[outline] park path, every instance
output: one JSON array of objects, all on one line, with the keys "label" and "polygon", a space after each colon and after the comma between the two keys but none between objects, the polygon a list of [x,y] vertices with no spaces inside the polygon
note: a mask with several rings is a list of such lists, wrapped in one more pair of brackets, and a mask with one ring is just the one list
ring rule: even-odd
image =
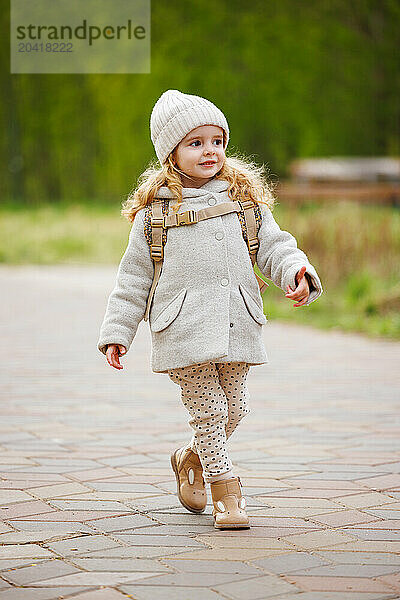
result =
[{"label": "park path", "polygon": [[179,400],[178,387],[165,375],[150,372],[150,339],[147,325],[143,321],[121,372],[110,368],[95,346],[109,291],[113,288],[116,268],[74,266],[0,268],[1,336],[2,340],[0,442],[0,600],[49,600],[73,597],[82,600],[253,600],[372,600],[400,598],[400,495],[399,344],[335,332],[327,332],[272,322],[263,327],[270,364],[251,368],[249,379],[252,410],[229,441],[231,455],[243,484],[253,528],[246,531],[216,531],[212,525],[211,506],[201,515],[190,514],[180,506],[175,495],[175,480],[169,464],[169,453],[190,438],[186,412]]}]

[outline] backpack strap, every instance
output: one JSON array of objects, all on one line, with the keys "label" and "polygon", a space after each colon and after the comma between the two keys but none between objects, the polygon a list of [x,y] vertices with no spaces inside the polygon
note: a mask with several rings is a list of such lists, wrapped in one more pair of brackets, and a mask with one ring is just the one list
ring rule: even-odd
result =
[{"label": "backpack strap", "polygon": [[243,211],[245,220],[245,224],[247,233],[247,243],[250,255],[254,266],[257,252],[259,247],[259,243],[257,235],[257,226],[255,217],[254,208],[256,203],[250,200],[243,201],[239,200],[238,203],[241,207]]},{"label": "backpack strap", "polygon": [[[234,212],[238,214],[243,213],[244,217],[246,234],[245,238],[253,267],[255,266],[257,252],[259,247],[257,220],[255,214],[258,204],[250,200],[229,201],[199,210],[188,210],[181,213],[164,214],[168,209],[160,198],[152,201],[152,215],[150,219],[151,230],[150,247],[150,255],[154,263],[154,275],[147,302],[144,321],[148,320],[153,297],[161,273],[164,254],[164,246],[166,242],[166,232],[169,227],[176,227],[184,225],[191,225],[200,221]],[[269,285],[255,272],[261,295]],[[145,226],[148,234],[149,228]]]},{"label": "backpack strap", "polygon": [[200,221],[218,216],[220,216],[234,212],[239,212],[241,209],[237,202],[232,201],[228,201],[196,211],[194,210],[189,210],[179,213],[174,213],[164,217],[164,227],[172,227],[184,225],[191,225]]},{"label": "backpack strap", "polygon": [[151,223],[152,231],[150,251],[150,255],[153,261],[154,267],[154,273],[152,285],[150,289],[144,318],[144,322],[148,320],[151,306],[156,287],[161,274],[164,255],[163,233],[164,227],[164,221],[162,201],[158,200],[154,200],[152,206],[152,214]]},{"label": "backpack strap", "polygon": [[[244,214],[245,224],[247,235],[247,243],[251,261],[252,261],[253,269],[256,263],[256,257],[259,247],[259,241],[257,235],[258,231],[255,211],[257,204],[251,200],[244,200],[246,201],[237,200],[242,209]],[[263,294],[268,286],[268,283],[255,272],[256,279],[260,288],[260,293]]]}]

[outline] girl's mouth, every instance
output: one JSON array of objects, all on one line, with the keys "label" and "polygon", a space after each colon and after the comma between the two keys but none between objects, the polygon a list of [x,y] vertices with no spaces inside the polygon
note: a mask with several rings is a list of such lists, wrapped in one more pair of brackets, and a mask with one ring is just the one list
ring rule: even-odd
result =
[{"label": "girl's mouth", "polygon": [[207,161],[209,162],[200,163],[200,166],[207,167],[211,167],[215,165],[216,163],[217,162]]}]

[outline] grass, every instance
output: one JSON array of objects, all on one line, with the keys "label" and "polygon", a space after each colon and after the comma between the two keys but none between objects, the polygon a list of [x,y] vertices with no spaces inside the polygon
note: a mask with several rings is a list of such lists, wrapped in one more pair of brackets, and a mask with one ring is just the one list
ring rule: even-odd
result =
[{"label": "grass", "polygon": [[[293,233],[319,274],[324,288],[324,294],[307,308],[293,308],[292,303],[285,298],[283,292],[271,284],[264,295],[264,308],[268,318],[313,325],[321,328],[360,332],[371,336],[400,339],[400,287],[397,268],[400,263],[400,212],[393,208],[382,208],[342,202],[334,205],[310,204],[302,208],[275,206],[274,215],[281,228]],[[119,215],[119,207],[83,202],[79,204],[53,204],[29,208],[25,207],[3,206],[0,210],[0,263],[17,264],[108,264],[117,266],[125,249],[131,224]]]},{"label": "grass", "polygon": [[399,275],[400,253],[400,211],[394,208],[366,206],[345,201],[330,205],[310,204],[301,208],[276,206],[274,214],[281,227],[293,233],[319,274],[324,288],[324,294],[307,308],[295,308],[285,299],[281,290],[270,286],[264,296],[264,311],[269,318],[308,324],[322,328],[359,332],[370,336],[400,339],[400,288]]},{"label": "grass", "polygon": [[75,264],[80,263],[113,264],[120,260],[126,245],[130,228],[130,224],[118,214],[118,208],[86,204],[64,205],[45,205],[34,208],[14,210],[9,207],[0,209],[0,263],[15,264]]},{"label": "grass", "polygon": [[[374,281],[374,286],[379,283],[379,287],[369,288],[364,295],[360,295],[354,298],[353,292],[368,276],[364,274],[355,274],[347,279],[340,287],[330,288],[324,283],[324,293],[316,302],[305,308],[293,308],[293,303],[287,301],[280,290],[271,286],[264,295],[264,311],[268,319],[299,323],[306,325],[310,325],[324,329],[363,333],[372,337],[381,337],[393,339],[400,339],[400,312],[396,309],[385,309],[385,303],[381,301],[388,295],[388,286],[382,281]],[[394,295],[398,304],[400,296],[400,289],[393,287]]]}]

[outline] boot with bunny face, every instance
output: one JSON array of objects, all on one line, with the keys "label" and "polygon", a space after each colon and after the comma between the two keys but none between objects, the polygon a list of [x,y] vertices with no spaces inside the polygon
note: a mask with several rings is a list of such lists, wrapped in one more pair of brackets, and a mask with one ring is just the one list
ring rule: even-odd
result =
[{"label": "boot with bunny face", "polygon": [[249,520],[245,510],[246,503],[241,492],[241,482],[239,477],[234,477],[229,479],[218,481],[210,484],[211,491],[214,507],[213,511],[214,521],[214,527],[220,529],[225,529],[250,528]]}]

